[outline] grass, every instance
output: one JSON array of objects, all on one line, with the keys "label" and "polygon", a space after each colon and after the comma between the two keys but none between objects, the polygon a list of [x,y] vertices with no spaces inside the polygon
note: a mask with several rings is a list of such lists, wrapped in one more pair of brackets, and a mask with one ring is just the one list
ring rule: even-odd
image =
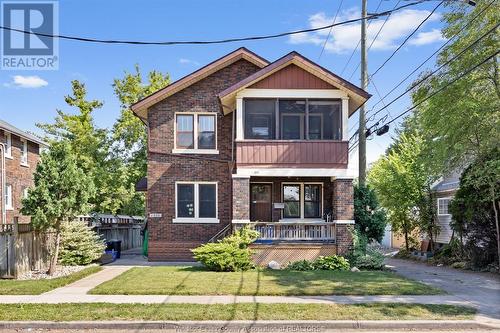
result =
[{"label": "grass", "polygon": [[33,321],[38,320],[47,321],[110,320],[462,320],[471,319],[475,313],[474,309],[468,307],[447,305],[434,305],[418,304],[378,303],[347,305],[337,304],[273,304],[251,303],[219,304],[206,305],[202,304],[128,304],[86,303],[80,304],[71,303],[67,304],[0,304],[0,321]]},{"label": "grass", "polygon": [[91,294],[118,294],[141,295],[151,294],[172,295],[410,295],[439,294],[443,291],[424,284],[404,278],[391,272],[367,271],[360,272],[324,271],[307,271],[303,272],[282,270],[253,270],[245,272],[211,272],[199,267],[143,267],[132,269],[115,278],[100,285],[90,291]]},{"label": "grass", "polygon": [[0,295],[38,295],[56,288],[58,288],[76,281],[101,270],[101,267],[97,266],[91,266],[75,273],[62,277],[52,279],[30,280],[8,280],[0,279]]}]

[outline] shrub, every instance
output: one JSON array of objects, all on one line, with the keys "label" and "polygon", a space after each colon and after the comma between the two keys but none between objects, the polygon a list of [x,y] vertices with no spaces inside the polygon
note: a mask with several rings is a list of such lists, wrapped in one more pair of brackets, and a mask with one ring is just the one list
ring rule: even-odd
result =
[{"label": "shrub", "polygon": [[195,259],[210,270],[217,271],[243,271],[253,268],[251,252],[247,246],[256,240],[258,236],[258,232],[249,228],[242,228],[231,235],[215,243],[208,243],[192,250]]},{"label": "shrub", "polygon": [[302,271],[319,270],[349,270],[350,266],[348,261],[342,256],[333,255],[331,256],[321,256],[313,261],[303,260],[290,263],[287,267],[288,270]]},{"label": "shrub", "polygon": [[77,265],[87,265],[97,260],[101,257],[105,247],[103,239],[84,222],[76,221],[71,221],[62,225],[61,236],[61,245],[59,257],[59,262],[64,265],[72,266]]},{"label": "shrub", "polygon": [[384,255],[380,252],[376,250],[370,249],[363,255],[359,255],[352,259],[351,264],[359,269],[372,270],[380,270],[384,268]]}]

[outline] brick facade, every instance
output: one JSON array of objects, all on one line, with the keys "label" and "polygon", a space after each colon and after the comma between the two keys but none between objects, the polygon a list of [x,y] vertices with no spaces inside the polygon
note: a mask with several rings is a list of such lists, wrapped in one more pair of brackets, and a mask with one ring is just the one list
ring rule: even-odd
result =
[{"label": "brick facade", "polygon": [[[12,209],[6,209],[6,221],[2,221],[2,217],[0,213],[0,223],[13,223],[14,218],[18,218],[18,223],[30,223],[30,217],[20,214],[21,205],[24,189],[28,188],[34,185],[33,174],[39,161],[39,145],[31,141],[27,140],[28,148],[28,164],[21,164],[21,157],[23,146],[21,139],[18,135],[11,133],[11,157],[5,157],[5,185],[12,185]],[[0,128],[0,141],[6,146],[5,131]],[[1,194],[0,201],[3,204],[5,200],[5,189],[0,187]],[[0,178],[2,174],[0,164]]]},{"label": "brick facade", "polygon": [[[148,216],[153,213],[162,215],[158,218],[149,218],[149,260],[187,260],[192,258],[190,250],[207,241],[232,221],[232,205],[231,150],[232,116],[223,116],[217,97],[218,93],[233,84],[256,72],[260,68],[245,60],[239,60],[224,68],[152,106],[148,111],[149,131],[148,176]],[[174,134],[175,116],[176,112],[211,112],[217,115],[217,147],[219,155],[175,155],[171,153],[174,146]],[[218,217],[221,222],[217,224],[183,223],[173,223],[172,220],[175,216],[175,181],[216,181],[218,185]]]},{"label": "brick facade", "polygon": [[[334,215],[336,220],[354,220],[354,192],[352,180],[348,179],[337,179],[334,181],[333,202],[333,207]],[[345,254],[352,246],[352,238],[353,224],[337,224],[336,229],[336,234],[337,254]]]},{"label": "brick facade", "polygon": [[237,178],[233,178],[232,183],[233,181],[233,196],[232,200],[233,204],[233,215],[232,220],[240,220],[249,221],[250,217],[250,178],[247,177],[243,178],[239,177]]}]

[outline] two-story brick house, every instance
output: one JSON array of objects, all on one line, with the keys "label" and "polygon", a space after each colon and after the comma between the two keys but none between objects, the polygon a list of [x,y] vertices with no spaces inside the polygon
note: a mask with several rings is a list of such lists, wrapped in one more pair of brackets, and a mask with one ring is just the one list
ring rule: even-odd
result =
[{"label": "two-story brick house", "polygon": [[191,249],[229,230],[252,224],[262,235],[253,247],[256,251],[256,260],[261,263],[274,259],[284,262],[297,259],[344,252],[352,242],[348,229],[353,223],[353,175],[348,173],[348,117],[371,96],[366,92],[295,52],[289,54],[271,63],[243,47],[224,56],[134,104],[131,110],[147,124],[148,138],[147,206],[149,233],[149,260],[185,260],[191,258]]},{"label": "two-story brick house", "polygon": [[0,119],[0,171],[1,185],[0,189],[1,193],[0,199],[2,212],[0,215],[0,224],[12,224],[15,218],[20,223],[30,223],[30,216],[25,216],[20,213],[22,199],[27,193],[28,188],[33,186],[33,174],[40,157],[40,148],[47,146],[44,142],[33,135],[21,130],[10,124]]}]

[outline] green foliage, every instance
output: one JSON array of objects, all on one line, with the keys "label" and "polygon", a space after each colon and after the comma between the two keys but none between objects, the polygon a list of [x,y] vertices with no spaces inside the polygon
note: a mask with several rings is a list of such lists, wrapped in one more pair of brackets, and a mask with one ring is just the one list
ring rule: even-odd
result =
[{"label": "green foliage", "polygon": [[231,235],[215,243],[208,243],[200,246],[192,251],[196,260],[201,263],[210,270],[217,271],[244,271],[254,267],[252,261],[251,252],[247,245],[249,245],[256,240],[259,234],[256,231],[249,228],[242,228]]},{"label": "green foliage", "polygon": [[319,256],[316,260],[312,261],[304,260],[293,262],[287,265],[286,269],[289,270],[299,271],[322,270],[329,270],[342,271],[349,270],[350,266],[348,260],[341,256],[333,255],[331,256]]},{"label": "green foliage", "polygon": [[351,266],[359,269],[370,270],[380,270],[384,268],[384,258],[383,254],[379,251],[369,246],[367,236],[357,230],[353,234],[353,247],[352,251],[348,254],[348,260]]},{"label": "green foliage", "polygon": [[380,242],[383,238],[387,221],[385,211],[380,207],[374,190],[367,186],[356,185],[354,188],[354,206],[355,228],[367,237],[369,241],[376,241]]},{"label": "green foliage", "polygon": [[59,261],[61,264],[70,266],[79,265],[87,265],[99,259],[101,256],[105,248],[104,242],[99,235],[83,222],[77,220],[73,220],[63,224],[61,236],[61,247]]},{"label": "green foliage", "polygon": [[450,209],[452,216],[452,221],[451,225],[462,247],[462,255],[469,259],[473,267],[485,267],[494,262],[498,262],[499,253],[498,232],[498,212],[500,199],[500,149],[495,149],[487,155],[479,158],[464,171],[460,180],[460,187],[451,203]]}]

